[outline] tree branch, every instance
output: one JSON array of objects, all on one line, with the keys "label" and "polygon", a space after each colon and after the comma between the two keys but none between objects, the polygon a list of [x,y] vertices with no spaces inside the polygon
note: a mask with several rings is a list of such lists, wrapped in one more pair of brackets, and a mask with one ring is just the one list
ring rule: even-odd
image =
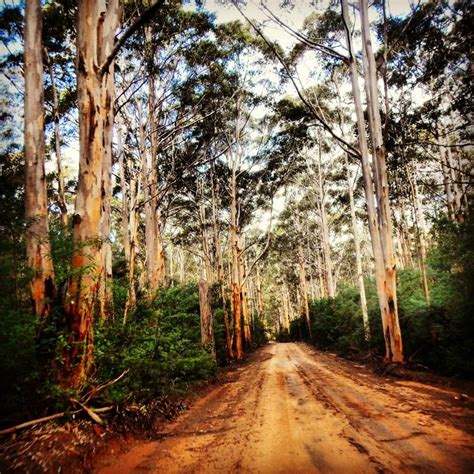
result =
[{"label": "tree branch", "polygon": [[347,64],[348,58],[333,49],[326,46],[322,44],[316,42],[307,36],[295,30],[278,18],[264,3],[259,4],[265,9],[275,22],[287,30],[293,37],[297,39],[304,44],[309,47],[320,51],[342,61]]},{"label": "tree branch", "polygon": [[99,74],[104,75],[108,70],[112,62],[126,41],[142,26],[152,19],[153,17],[163,5],[165,2],[165,0],[159,0],[150,7],[142,14],[137,19],[124,33],[116,43],[113,49],[107,58],[104,62],[99,69]]},{"label": "tree branch", "polygon": [[275,55],[285,70],[297,93],[300,99],[312,113],[316,119],[322,126],[336,141],[343,149],[345,151],[353,156],[358,158],[360,157],[360,153],[358,149],[354,147],[344,139],[336,134],[329,125],[318,113],[312,104],[304,97],[291,73],[287,64],[277,50],[249,18],[244,14],[242,10],[238,5],[235,0],[232,0],[232,3],[235,7],[263,40]]}]

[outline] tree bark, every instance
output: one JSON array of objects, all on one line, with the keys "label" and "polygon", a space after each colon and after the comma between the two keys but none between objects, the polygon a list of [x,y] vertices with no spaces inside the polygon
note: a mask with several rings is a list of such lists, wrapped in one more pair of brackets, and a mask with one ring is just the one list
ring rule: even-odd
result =
[{"label": "tree bark", "polygon": [[[370,129],[374,151],[372,170],[370,166],[367,139],[365,133],[365,123],[358,80],[358,76],[350,30],[349,12],[347,0],[341,0],[344,21],[349,52],[349,64],[357,121],[359,146],[360,150],[370,234],[375,263],[376,282],[385,342],[385,361],[390,362],[403,362],[403,351],[401,334],[399,325],[396,295],[396,271],[392,232],[392,227],[388,195],[388,190],[385,160],[385,151],[383,143],[377,92],[375,61],[371,45],[368,18],[368,7],[367,0],[359,0],[359,7],[361,22],[365,79],[367,95]],[[377,202],[377,209],[374,200],[374,183]]]},{"label": "tree bark", "polygon": [[301,304],[310,339],[312,339],[312,332],[310,315],[309,308],[308,296],[306,276],[305,264],[303,252],[301,246],[299,250],[298,260],[299,266],[300,294],[301,294]]},{"label": "tree bark", "polygon": [[210,351],[214,359],[216,358],[213,325],[213,317],[209,299],[209,289],[208,282],[202,279],[199,282],[199,299],[200,309],[201,331],[201,338],[202,344],[206,349]]},{"label": "tree bark", "polygon": [[61,137],[59,119],[59,101],[57,91],[53,65],[48,55],[48,51],[45,51],[45,54],[48,59],[48,69],[50,77],[53,100],[53,105],[54,137],[56,159],[58,187],[58,203],[61,213],[61,221],[64,229],[68,227],[68,216],[65,193],[64,175],[61,148]]},{"label": "tree bark", "polygon": [[320,247],[318,246],[316,250],[317,259],[318,271],[319,294],[319,297],[322,298],[326,297],[327,295],[326,291],[327,287],[325,283],[324,274],[323,263],[323,259],[321,258],[321,254],[322,252]]},{"label": "tree bark", "polygon": [[407,173],[411,191],[415,218],[415,222],[418,236],[419,260],[423,289],[426,303],[430,306],[430,294],[427,273],[427,269],[426,234],[427,236],[426,226],[421,199],[418,188],[416,172],[416,168],[414,168],[412,172],[407,166]]},{"label": "tree bark", "polygon": [[[112,248],[110,238],[111,208],[112,176],[112,135],[107,134],[106,137],[110,142],[104,142],[104,157],[102,169],[102,204],[101,221],[102,255],[103,273],[100,279],[99,294],[99,314],[102,321],[113,315],[112,273]],[[113,75],[108,75],[106,87],[110,89],[109,94],[113,98]],[[107,122],[113,125],[113,109],[112,106],[108,112]]]},{"label": "tree bark", "polygon": [[230,149],[229,154],[231,161],[230,194],[231,202],[230,236],[231,254],[231,288],[234,325],[235,357],[239,360],[243,358],[242,333],[241,321],[242,311],[241,286],[241,280],[239,260],[240,250],[240,244],[238,207],[237,174],[240,163],[240,144],[241,126],[240,122],[241,114],[241,100],[238,96],[236,106],[237,112],[234,141],[235,141],[235,150]]},{"label": "tree bark", "polygon": [[72,271],[65,307],[66,322],[69,336],[67,345],[64,349],[62,367],[59,375],[60,385],[71,388],[78,388],[83,384],[91,367],[93,347],[93,316],[102,274],[104,270],[102,216],[104,201],[107,192],[104,171],[104,163],[110,163],[113,120],[112,119],[114,97],[113,78],[114,66],[112,61],[108,70],[101,74],[100,67],[113,49],[115,34],[119,19],[119,0],[80,0],[78,4],[77,43],[77,70],[80,148],[79,176],[73,224],[73,234],[74,248],[71,267]]},{"label": "tree bark", "polygon": [[451,175],[449,167],[448,159],[446,150],[444,146],[444,140],[442,140],[441,128],[438,123],[437,128],[437,137],[438,141],[443,144],[439,148],[440,159],[442,168],[443,183],[445,188],[447,211],[447,216],[450,221],[454,222],[456,217],[455,204],[455,199],[451,185]]},{"label": "tree bark", "polygon": [[232,331],[227,303],[225,274],[220,239],[218,220],[218,212],[217,199],[218,189],[215,188],[214,173],[211,163],[211,187],[212,209],[213,232],[214,246],[216,256],[217,270],[217,275],[220,286],[223,315],[226,338],[226,356],[229,361],[233,359],[232,338]]},{"label": "tree bark", "polygon": [[446,149],[446,159],[449,167],[451,187],[453,196],[453,203],[455,215],[455,218],[458,223],[464,223],[464,216],[462,210],[462,193],[460,187],[457,182],[458,178],[456,175],[456,164],[453,158],[451,148],[449,144],[448,136],[445,141],[447,146]]},{"label": "tree bark", "polygon": [[258,264],[256,267],[256,305],[259,318],[263,318],[264,308],[264,304],[262,294],[260,271],[260,267]]},{"label": "tree bark", "polygon": [[[124,133],[122,120],[119,119],[119,130],[117,140],[120,171],[122,200],[122,206],[121,210],[124,253],[127,270],[127,293],[124,306],[123,317],[123,323],[125,324],[127,320],[129,311],[136,304],[135,281],[135,261],[137,245],[138,221],[138,214],[137,203],[140,193],[141,173],[136,174],[130,161],[127,166],[129,174],[128,180],[126,179],[125,170],[127,161],[125,156],[122,138],[122,134]],[[143,160],[144,152],[140,139],[140,154],[142,157],[141,167],[143,164]]]},{"label": "tree bark", "polygon": [[198,180],[197,185],[199,204],[199,215],[201,231],[201,238],[202,258],[204,269],[205,278],[207,282],[211,284],[215,282],[215,277],[213,265],[213,258],[211,254],[210,244],[208,232],[208,224],[206,208],[204,204],[204,183],[202,180]]},{"label": "tree bark", "polygon": [[317,166],[318,174],[317,182],[318,184],[318,193],[319,197],[318,201],[318,205],[320,213],[321,225],[321,235],[325,272],[325,278],[327,290],[327,294],[330,298],[335,296],[335,288],[333,274],[333,269],[330,244],[329,239],[329,230],[326,209],[326,198],[321,167],[321,148],[319,145],[319,153]]},{"label": "tree bark", "polygon": [[231,179],[231,227],[230,231],[231,251],[231,281],[232,303],[234,326],[235,350],[235,355],[238,360],[243,358],[242,336],[241,319],[241,291],[239,265],[239,240],[237,216],[237,194],[236,167],[234,163]]},{"label": "tree bark", "polygon": [[246,347],[250,347],[252,342],[248,301],[248,280],[246,277],[246,268],[243,255],[243,250],[245,247],[245,241],[244,236],[241,236],[241,241],[239,259],[239,268],[241,287],[242,311],[243,320],[244,324],[244,340]]},{"label": "tree bark", "polygon": [[[158,210],[158,168],[157,155],[158,151],[157,138],[156,107],[155,76],[154,71],[150,67],[148,82],[148,119],[150,146],[146,169],[144,173],[146,229],[145,235],[146,239],[147,261],[148,296],[150,300],[154,298],[158,289],[164,284],[165,278],[165,262],[164,249],[160,227],[160,222]],[[147,38],[150,43],[152,32],[147,28]],[[154,62],[154,52],[149,52],[149,60]]]},{"label": "tree bark", "polygon": [[354,198],[353,178],[350,171],[348,159],[346,155],[346,167],[349,195],[351,218],[353,235],[356,257],[356,266],[357,278],[359,289],[360,300],[364,330],[365,340],[370,341],[370,329],[368,311],[366,294],[364,282],[360,241],[359,232],[356,214]]},{"label": "tree bark", "polygon": [[289,333],[290,329],[290,305],[291,305],[290,301],[289,292],[286,284],[283,284],[281,289],[282,297],[282,307],[280,308],[281,312],[280,311],[281,319],[281,326],[283,330]]},{"label": "tree bark", "polygon": [[117,120],[117,153],[120,177],[121,197],[121,219],[124,255],[127,266],[130,258],[130,243],[129,220],[129,206],[130,198],[129,196],[130,192],[127,184],[126,173],[126,164],[123,139],[124,131],[123,119],[119,113]]},{"label": "tree bark", "polygon": [[25,217],[27,222],[26,239],[26,249],[28,266],[32,272],[30,287],[34,314],[39,318],[48,316],[51,311],[51,306],[56,294],[49,233],[47,193],[45,169],[44,104],[44,93],[42,51],[42,33],[41,2],[37,0],[27,0],[25,6],[24,55],[25,92],[24,111],[25,124],[24,128],[25,158]]}]

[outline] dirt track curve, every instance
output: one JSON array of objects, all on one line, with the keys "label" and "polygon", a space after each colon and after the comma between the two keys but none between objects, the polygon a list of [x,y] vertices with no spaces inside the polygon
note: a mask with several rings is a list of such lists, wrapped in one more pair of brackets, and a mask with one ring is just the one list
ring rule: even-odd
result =
[{"label": "dirt track curve", "polygon": [[408,473],[412,472],[441,473],[472,473],[474,469],[473,412],[465,402],[455,399],[456,393],[430,385],[375,376],[362,366],[342,360],[331,354],[322,354],[303,344],[270,344],[259,351],[250,362],[230,374],[228,382],[213,390],[166,428],[166,436],[163,440],[136,444],[127,453],[117,456],[111,455],[97,471],[101,474],[136,473],[362,473]]}]

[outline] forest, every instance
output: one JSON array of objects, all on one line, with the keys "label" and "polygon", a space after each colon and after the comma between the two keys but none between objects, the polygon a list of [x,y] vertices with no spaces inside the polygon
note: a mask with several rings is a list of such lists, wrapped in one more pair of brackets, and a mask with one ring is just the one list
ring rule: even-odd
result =
[{"label": "forest", "polygon": [[[0,7],[0,136],[0,436],[4,438],[47,421],[81,418],[100,429],[139,406],[151,411],[177,405],[200,386],[217,384],[237,370],[252,386],[254,365],[265,367],[265,350],[274,357],[305,358],[295,370],[304,372],[308,353],[330,366],[329,355],[371,367],[379,374],[418,374],[466,384],[474,377],[474,362],[473,101],[473,4],[467,0],[327,0],[5,0]],[[333,465],[314,472],[367,472]],[[211,469],[182,471],[166,464],[155,472],[215,472]],[[413,472],[397,462],[393,472]],[[472,450],[468,469],[439,472],[472,472]]]}]

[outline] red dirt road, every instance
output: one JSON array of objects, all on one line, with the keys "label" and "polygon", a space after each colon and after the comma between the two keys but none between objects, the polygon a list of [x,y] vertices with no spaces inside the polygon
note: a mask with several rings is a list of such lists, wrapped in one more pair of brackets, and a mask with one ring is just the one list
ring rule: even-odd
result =
[{"label": "red dirt road", "polygon": [[250,363],[242,366],[228,376],[228,382],[213,390],[166,428],[166,436],[159,441],[137,443],[126,453],[116,456],[111,454],[97,470],[100,474],[142,473],[382,473],[438,472],[443,473],[472,473],[474,469],[473,411],[471,402],[454,399],[457,393],[430,385],[375,376],[362,366],[342,360],[333,355],[320,353],[303,344],[270,344],[257,352]]}]

